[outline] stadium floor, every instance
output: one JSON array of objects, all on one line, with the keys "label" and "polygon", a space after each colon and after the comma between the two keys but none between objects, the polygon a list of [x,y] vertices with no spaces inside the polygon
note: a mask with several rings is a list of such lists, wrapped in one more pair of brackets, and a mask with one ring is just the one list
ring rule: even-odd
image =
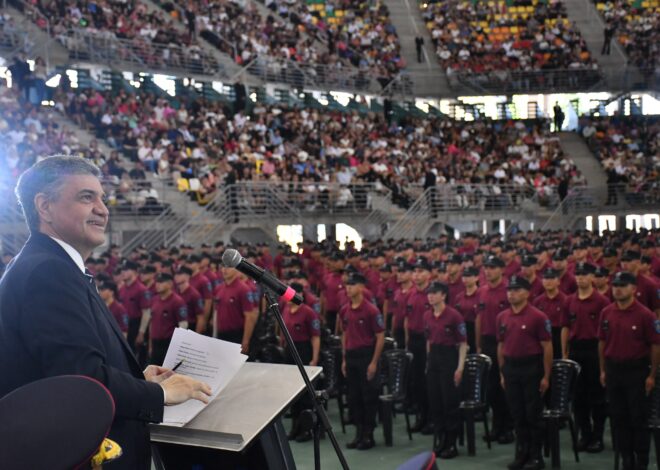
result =
[{"label": "stadium floor", "polygon": [[[397,415],[394,424],[394,447],[385,447],[382,435],[382,428],[377,428],[375,435],[376,447],[368,451],[348,450],[344,445],[354,437],[354,426],[347,426],[346,434],[342,434],[336,402],[333,400],[329,405],[328,414],[345,456],[351,469],[364,470],[374,469],[383,470],[395,469],[409,458],[430,448],[432,444],[432,436],[423,436],[419,434],[413,434],[413,440],[409,441],[405,432],[405,422],[402,415]],[[494,444],[490,452],[481,438],[484,425],[477,423],[477,456],[468,458],[466,447],[459,447],[459,458],[447,461],[438,460],[438,469],[443,470],[479,470],[506,469],[506,465],[513,459],[513,445],[502,445]],[[570,432],[566,429],[560,432],[561,440],[561,468],[570,470],[575,469],[595,469],[604,470],[613,468],[613,453],[608,428],[605,438],[606,450],[600,454],[580,453],[580,463],[575,463],[570,444]],[[311,441],[306,443],[290,443],[298,470],[314,470],[313,445]],[[325,438],[321,442],[321,469],[341,469],[329,439]],[[287,431],[290,427],[290,419],[285,419],[284,424]],[[550,468],[550,458],[546,462],[546,468]],[[652,463],[654,458],[653,450],[650,455]],[[648,468],[656,468],[653,463]]]}]

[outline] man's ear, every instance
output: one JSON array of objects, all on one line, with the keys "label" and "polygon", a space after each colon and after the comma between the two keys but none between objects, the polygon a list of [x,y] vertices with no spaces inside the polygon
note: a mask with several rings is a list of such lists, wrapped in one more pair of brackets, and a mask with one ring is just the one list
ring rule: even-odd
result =
[{"label": "man's ear", "polygon": [[35,209],[39,215],[40,220],[45,223],[49,223],[53,220],[50,214],[50,200],[45,193],[37,193],[34,198],[34,203]]}]

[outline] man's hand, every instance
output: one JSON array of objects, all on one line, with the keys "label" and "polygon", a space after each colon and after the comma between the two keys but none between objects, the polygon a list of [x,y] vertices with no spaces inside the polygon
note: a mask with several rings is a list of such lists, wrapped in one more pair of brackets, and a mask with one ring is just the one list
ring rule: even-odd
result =
[{"label": "man's hand", "polygon": [[377,363],[373,362],[372,362],[368,365],[367,372],[367,380],[370,381],[375,377],[377,370]]},{"label": "man's hand", "polygon": [[311,362],[310,360],[309,366],[317,366],[318,364],[318,360],[312,360]]},{"label": "man's hand", "polygon": [[250,342],[244,340],[241,345],[241,353],[247,355],[249,352],[249,348]]},{"label": "man's hand", "polygon": [[167,400],[166,405],[174,405],[182,403],[190,399],[195,399],[207,404],[212,393],[210,386],[204,383],[187,376],[175,373],[171,376],[160,383],[165,391]]},{"label": "man's hand", "polygon": [[341,371],[343,376],[346,377],[347,373],[346,372],[346,362],[347,361],[343,360],[341,366]]},{"label": "man's hand", "polygon": [[175,373],[170,369],[154,365],[149,365],[143,372],[144,376],[147,381],[156,383],[160,383],[173,375]]},{"label": "man's hand", "polygon": [[204,334],[206,332],[207,324],[207,323],[206,319],[202,318],[198,318],[195,331],[200,334]]},{"label": "man's hand", "polygon": [[145,336],[144,332],[139,332],[136,337],[135,342],[135,346],[140,347],[144,342],[144,336]]},{"label": "man's hand", "polygon": [[600,382],[603,387],[606,387],[606,374],[603,370],[600,374]]},{"label": "man's hand", "polygon": [[653,376],[648,376],[646,379],[645,384],[646,396],[650,395],[655,386],[655,377]]},{"label": "man's hand", "polygon": [[548,389],[549,387],[549,379],[545,377],[543,377],[540,383],[539,390],[542,396],[543,395],[544,395]]},{"label": "man's hand", "polygon": [[463,369],[456,369],[455,373],[454,374],[454,383],[456,387],[458,387],[462,381]]}]

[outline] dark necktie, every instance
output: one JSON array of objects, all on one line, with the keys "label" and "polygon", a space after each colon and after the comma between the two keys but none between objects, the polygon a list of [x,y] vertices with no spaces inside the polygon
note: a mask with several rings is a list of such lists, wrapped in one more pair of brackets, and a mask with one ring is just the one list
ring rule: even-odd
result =
[{"label": "dark necktie", "polygon": [[93,274],[86,268],[84,274],[90,284],[94,285],[95,288],[98,293],[98,288],[95,283]]}]

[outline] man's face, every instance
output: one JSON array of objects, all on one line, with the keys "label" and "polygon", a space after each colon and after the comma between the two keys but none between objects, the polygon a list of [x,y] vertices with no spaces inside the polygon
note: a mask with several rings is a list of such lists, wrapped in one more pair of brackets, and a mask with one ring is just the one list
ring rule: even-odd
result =
[{"label": "man's face", "polygon": [[580,275],[575,275],[576,285],[577,283],[578,288],[583,289],[588,289],[592,284],[593,280],[593,276],[589,274],[578,274]]},{"label": "man's face", "polygon": [[143,284],[150,285],[155,277],[155,273],[148,273],[144,272],[146,273],[140,273],[140,279]]},{"label": "man's face", "polygon": [[612,296],[614,300],[618,302],[625,303],[629,301],[634,294],[636,290],[636,285],[628,284],[623,286],[619,286],[613,285],[612,288]]},{"label": "man's face", "polygon": [[463,284],[464,284],[466,288],[471,288],[475,286],[478,280],[477,276],[463,276],[462,278]]},{"label": "man's face", "polygon": [[112,297],[112,291],[109,289],[100,289],[99,292],[100,297],[106,302],[108,302]]},{"label": "man's face", "polygon": [[602,290],[608,283],[608,278],[604,276],[595,276],[594,279],[594,284],[597,288]]},{"label": "man's face", "polygon": [[431,293],[432,292],[428,293],[428,301],[430,305],[438,305],[442,302],[443,302],[445,298],[445,294],[442,292],[435,292]]},{"label": "man's face", "polygon": [[632,259],[634,260],[621,261],[621,266],[624,271],[627,271],[635,274],[637,273],[639,269],[640,261],[636,259]]},{"label": "man's face", "polygon": [[526,302],[529,296],[529,292],[525,289],[507,289],[507,298],[511,305],[515,306],[519,306]]},{"label": "man's face", "polygon": [[421,286],[426,284],[428,281],[430,276],[430,272],[428,270],[424,269],[415,269],[413,275],[413,280],[416,284]]},{"label": "man's face", "polygon": [[160,295],[166,293],[170,291],[172,287],[172,282],[170,281],[167,281],[163,282],[156,282],[155,285],[156,292]]},{"label": "man's face", "polygon": [[352,298],[362,293],[364,285],[357,283],[359,284],[347,284],[346,287],[346,291],[349,298]]},{"label": "man's face", "polygon": [[567,264],[567,260],[563,259],[564,260],[553,260],[553,265],[555,268],[556,269],[562,272],[566,270]]},{"label": "man's face", "polygon": [[225,281],[225,282],[230,283],[234,281],[237,276],[238,272],[238,271],[233,268],[223,267],[222,266],[221,273],[222,271],[222,276]]},{"label": "man's face", "polygon": [[559,288],[559,283],[560,283],[558,278],[554,277],[552,278],[543,278],[542,280],[542,284],[545,290],[548,291],[553,291]]},{"label": "man's face", "polygon": [[491,283],[494,283],[499,281],[502,275],[502,270],[500,267],[492,266],[486,266],[484,270],[485,276],[487,281]]},{"label": "man's face", "polygon": [[174,277],[174,282],[176,286],[180,289],[187,284],[189,280],[189,276],[187,274],[177,273]]},{"label": "man's face", "polygon": [[89,256],[95,248],[105,243],[105,230],[108,220],[109,212],[103,201],[105,194],[98,179],[91,175],[73,175],[65,177],[65,182],[61,186],[58,197],[54,200],[50,200],[40,193],[35,197],[35,204],[40,215],[41,222],[40,227],[44,233],[60,239],[71,245],[85,257]]},{"label": "man's face", "polygon": [[529,278],[533,276],[536,271],[535,267],[537,266],[533,265],[531,266],[521,266],[521,274],[526,277]]},{"label": "man's face", "polygon": [[447,274],[453,278],[459,274],[461,268],[461,264],[457,263],[448,263],[447,266]]}]

